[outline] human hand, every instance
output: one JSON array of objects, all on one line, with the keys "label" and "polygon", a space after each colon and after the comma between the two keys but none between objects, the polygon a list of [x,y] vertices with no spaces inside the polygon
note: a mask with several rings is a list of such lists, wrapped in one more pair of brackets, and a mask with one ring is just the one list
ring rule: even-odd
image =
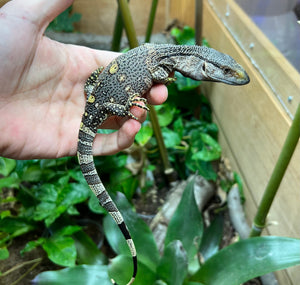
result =
[{"label": "human hand", "polygon": [[[26,1],[14,0],[9,2],[0,9],[0,84],[1,88],[0,93],[0,155],[16,159],[53,158],[76,155],[78,131],[85,104],[85,98],[83,90],[84,84],[89,75],[99,66],[106,66],[118,53],[99,51],[79,46],[62,44],[43,36],[44,31],[50,22],[73,2],[73,0],[30,0]],[[115,153],[133,144],[135,134],[140,130],[140,122],[145,121],[146,111],[133,106],[132,113],[139,118],[139,122],[132,119],[113,117],[106,121],[102,127],[119,130],[109,135],[97,134],[94,143],[94,155],[105,155]],[[167,88],[163,85],[157,85],[152,88],[147,97],[149,104],[160,104],[167,99]]]}]

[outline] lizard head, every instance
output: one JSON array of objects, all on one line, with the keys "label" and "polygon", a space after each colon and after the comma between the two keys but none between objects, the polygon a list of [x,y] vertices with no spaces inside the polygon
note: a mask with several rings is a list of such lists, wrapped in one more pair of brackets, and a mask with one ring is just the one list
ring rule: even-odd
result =
[{"label": "lizard head", "polygon": [[184,75],[196,80],[222,82],[226,84],[233,85],[243,85],[249,83],[250,80],[248,75],[241,65],[236,62],[232,57],[228,55],[215,50],[204,46],[188,46],[191,48],[187,51],[191,51],[189,56],[177,61],[175,66],[175,70],[179,71]]},{"label": "lizard head", "polygon": [[205,60],[199,62],[200,66],[198,66],[198,72],[200,71],[202,78],[201,80],[206,81],[212,81],[221,82],[232,85],[243,85],[248,84],[250,80],[248,75],[242,66],[235,61],[230,55],[224,54],[213,49],[209,48],[209,56],[207,56]]}]

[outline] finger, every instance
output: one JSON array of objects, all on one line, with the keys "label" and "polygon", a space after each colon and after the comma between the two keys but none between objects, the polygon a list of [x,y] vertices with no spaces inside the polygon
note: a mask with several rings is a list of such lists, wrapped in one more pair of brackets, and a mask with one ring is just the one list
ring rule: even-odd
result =
[{"label": "finger", "polygon": [[166,101],[168,96],[168,91],[166,86],[162,84],[157,84],[153,86],[152,87],[146,96],[149,104],[155,105],[159,105]]},{"label": "finger", "polygon": [[9,1],[5,6],[5,11],[12,15],[14,15],[30,22],[36,23],[39,27],[45,29],[52,20],[72,4],[74,0],[63,0],[65,1],[57,0],[28,0],[26,1],[20,0]]},{"label": "finger", "polygon": [[125,122],[118,131],[107,135],[105,134],[97,134],[93,146],[93,155],[111,155],[131,146],[134,141],[135,136],[140,129],[141,125],[138,121],[130,119]]}]

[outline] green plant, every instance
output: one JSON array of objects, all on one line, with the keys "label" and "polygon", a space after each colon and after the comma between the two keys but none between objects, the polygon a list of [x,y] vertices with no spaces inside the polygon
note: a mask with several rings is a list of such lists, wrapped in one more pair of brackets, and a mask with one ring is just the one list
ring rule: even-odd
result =
[{"label": "green plant", "polygon": [[52,30],[58,32],[66,32],[71,33],[69,32],[74,32],[74,23],[79,22],[81,18],[81,14],[77,13],[75,13],[71,14],[72,10],[72,6],[71,6],[68,8],[54,19],[49,25],[47,28],[47,30]]},{"label": "green plant", "polygon": [[[294,265],[300,264],[300,243],[298,239],[275,237],[265,237],[253,238],[237,242],[219,251],[219,246],[222,235],[222,216],[216,216],[210,227],[204,229],[201,214],[198,210],[194,198],[194,181],[192,180],[186,187],[180,203],[169,224],[165,241],[165,248],[161,257],[159,253],[151,231],[132,209],[125,196],[120,194],[115,199],[119,208],[122,212],[134,239],[139,253],[139,270],[136,281],[137,285],[161,284],[184,285],[208,284],[213,285],[237,285],[257,276]],[[113,259],[110,266],[102,265],[78,266],[54,272],[44,272],[38,275],[35,280],[39,284],[62,284],[67,281],[72,282],[77,279],[80,283],[95,284],[99,281],[95,280],[95,271],[101,278],[101,284],[110,284],[109,277],[106,271],[109,271],[109,275],[118,277],[116,282],[126,280],[131,276],[131,257],[124,240],[117,227],[110,217],[106,216],[104,220],[104,228],[107,239],[118,256]],[[198,257],[200,253],[204,258],[204,263],[200,263]]]}]

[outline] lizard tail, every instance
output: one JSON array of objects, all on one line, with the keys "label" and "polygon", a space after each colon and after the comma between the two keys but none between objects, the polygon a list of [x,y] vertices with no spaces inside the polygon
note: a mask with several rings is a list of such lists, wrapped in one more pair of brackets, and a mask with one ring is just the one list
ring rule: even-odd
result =
[{"label": "lizard tail", "polygon": [[[128,229],[121,214],[113,201],[107,192],[98,175],[95,166],[93,158],[92,149],[93,141],[96,134],[93,131],[81,124],[79,134],[77,154],[80,166],[83,174],[89,186],[98,199],[100,205],[106,209],[112,217],[117,224],[122,233],[125,238],[131,253],[133,261],[133,274],[131,279],[127,285],[132,284],[135,279],[137,271],[137,258],[135,246]],[[113,281],[112,279],[113,284],[117,284]]]}]

